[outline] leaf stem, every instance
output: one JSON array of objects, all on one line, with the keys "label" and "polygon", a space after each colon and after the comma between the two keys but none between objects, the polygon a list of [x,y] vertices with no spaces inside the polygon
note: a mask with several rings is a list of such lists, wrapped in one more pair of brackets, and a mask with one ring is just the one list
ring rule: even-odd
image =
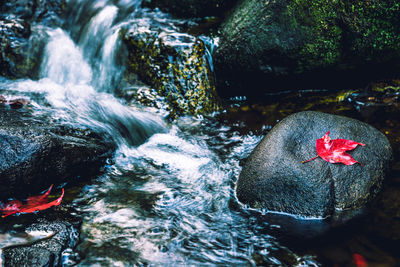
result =
[{"label": "leaf stem", "polygon": [[317,156],[312,158],[305,161],[302,161],[303,164],[313,160],[319,157],[318,154]]}]

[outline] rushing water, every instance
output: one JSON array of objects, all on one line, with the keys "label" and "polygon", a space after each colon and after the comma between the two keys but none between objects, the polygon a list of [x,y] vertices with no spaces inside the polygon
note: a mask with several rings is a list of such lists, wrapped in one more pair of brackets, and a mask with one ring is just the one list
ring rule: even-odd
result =
[{"label": "rushing water", "polygon": [[[114,157],[103,175],[81,189],[81,193],[73,201],[73,205],[82,215],[81,241],[76,251],[80,256],[78,266],[122,266],[145,265],[171,266],[238,265],[263,265],[316,266],[320,265],[312,254],[297,255],[278,241],[274,234],[279,232],[280,226],[264,219],[263,214],[247,209],[237,202],[234,193],[234,185],[240,170],[240,162],[248,156],[262,136],[238,131],[241,122],[222,122],[215,117],[204,118],[184,117],[171,124],[163,121],[161,114],[150,112],[138,105],[128,107],[123,100],[116,98],[113,94],[116,88],[123,86],[121,60],[124,55],[119,38],[119,30],[131,20],[159,20],[168,24],[168,15],[141,9],[139,1],[111,1],[70,0],[64,28],[47,28],[38,24],[32,31],[43,31],[47,41],[41,66],[39,80],[1,80],[0,84],[7,94],[20,95],[30,98],[30,104],[36,114],[47,114],[53,118],[75,126],[89,128],[112,137],[118,148]],[[269,131],[267,126],[262,133]]]},{"label": "rushing water", "polygon": [[[234,204],[233,183],[238,174],[240,159],[247,156],[260,138],[255,136],[241,136],[223,125],[213,125],[213,119],[185,118],[171,125],[167,125],[160,116],[145,111],[139,106],[126,106],[123,101],[112,96],[115,88],[121,85],[122,68],[117,61],[123,52],[120,48],[119,31],[132,17],[147,20],[154,18],[163,19],[163,14],[144,11],[138,7],[139,1],[82,1],[70,1],[65,28],[48,28],[38,25],[34,30],[44,32],[47,41],[41,66],[39,80],[2,81],[1,87],[6,89],[8,94],[21,95],[30,98],[30,104],[38,114],[45,113],[57,120],[79,127],[85,127],[111,135],[118,147],[113,163],[107,166],[107,172],[92,184],[84,187],[79,197],[74,200],[75,205],[84,215],[78,252],[81,256],[80,266],[127,266],[137,264],[167,265],[232,264],[256,264],[255,254],[265,257],[264,262],[279,263],[279,259],[268,255],[275,250],[282,250],[284,254],[292,255],[290,251],[274,242],[274,238],[264,232],[267,225],[258,225]],[[295,257],[295,261],[301,262],[300,258]]]}]

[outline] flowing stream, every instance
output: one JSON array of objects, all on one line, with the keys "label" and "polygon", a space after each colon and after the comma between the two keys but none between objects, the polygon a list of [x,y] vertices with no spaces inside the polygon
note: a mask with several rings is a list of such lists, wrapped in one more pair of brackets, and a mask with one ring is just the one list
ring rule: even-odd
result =
[{"label": "flowing stream", "polygon": [[74,200],[74,204],[83,215],[80,244],[77,249],[80,259],[79,266],[128,266],[145,264],[158,265],[245,264],[256,265],[256,255],[271,263],[279,264],[280,260],[270,253],[276,251],[290,255],[300,264],[303,260],[275,242],[274,238],[264,232],[266,224],[257,225],[252,218],[239,208],[234,199],[234,180],[240,170],[239,160],[247,156],[260,138],[256,136],[243,136],[212,119],[187,117],[170,124],[165,123],[160,115],[148,112],[139,105],[127,107],[124,102],[113,95],[116,87],[121,86],[123,69],[118,61],[123,53],[119,38],[120,28],[133,19],[164,19],[165,15],[159,12],[152,12],[139,8],[140,1],[110,1],[70,0],[65,28],[48,28],[37,24],[32,31],[39,31],[47,39],[40,71],[40,80],[1,80],[1,87],[15,95],[29,97],[35,113],[44,114],[77,127],[84,127],[108,134],[118,146],[115,157],[104,175],[91,184],[84,187],[81,194]]},{"label": "flowing stream", "polygon": [[[172,123],[165,122],[160,113],[150,111],[138,104],[127,106],[125,101],[114,96],[115,89],[123,85],[122,69],[120,61],[124,56],[119,37],[120,29],[132,20],[160,20],[168,24],[168,16],[160,12],[141,9],[139,0],[104,0],[100,1],[82,0],[70,0],[64,26],[60,28],[49,28],[37,24],[33,30],[41,32],[46,43],[38,80],[0,80],[0,85],[13,95],[28,97],[35,113],[44,114],[79,128],[89,128],[112,137],[118,148],[114,157],[107,166],[104,174],[82,188],[80,194],[73,200],[73,204],[82,215],[81,241],[75,251],[79,256],[76,263],[80,266],[141,266],[145,265],[168,266],[202,266],[215,265],[230,266],[235,265],[253,266],[258,265],[319,266],[314,256],[299,256],[276,240],[272,233],[281,228],[262,219],[263,215],[242,206],[235,198],[234,185],[240,171],[240,161],[248,156],[262,137],[249,133],[243,134],[213,117],[207,118],[183,117]],[[75,263],[66,261],[65,266]]]}]

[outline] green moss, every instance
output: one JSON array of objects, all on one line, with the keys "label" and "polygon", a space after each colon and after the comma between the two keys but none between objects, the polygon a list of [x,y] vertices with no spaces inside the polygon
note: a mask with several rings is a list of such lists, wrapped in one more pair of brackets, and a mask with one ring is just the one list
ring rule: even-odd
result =
[{"label": "green moss", "polygon": [[373,83],[372,83],[368,86],[370,87],[372,91],[387,94],[393,96],[399,93],[400,91],[400,80],[388,80],[390,81],[385,81]]},{"label": "green moss", "polygon": [[179,42],[179,40],[174,40],[174,42],[168,42],[167,38],[179,38],[174,36],[165,36],[161,37],[155,32],[131,32],[128,34],[124,33],[123,37],[129,52],[129,71],[135,73],[145,82],[154,88],[160,96],[164,96],[170,108],[170,115],[173,119],[174,117],[187,114],[196,115],[213,112],[219,108],[219,103],[213,79],[213,75],[210,70],[206,56],[206,51],[203,42],[197,39],[193,38],[193,42]]},{"label": "green moss", "polygon": [[[357,2],[359,1],[347,1],[341,18],[346,21],[349,29],[347,37],[353,51],[364,54],[369,57],[382,56],[389,56],[390,58],[390,51],[398,51],[400,48],[400,31],[399,27],[400,19],[400,4],[396,1],[378,1],[370,0]],[[386,55],[382,55],[384,51]],[[380,59],[384,60],[385,58]]]},{"label": "green moss", "polygon": [[364,62],[370,60],[385,61],[391,57],[400,50],[400,4],[395,1],[384,1],[368,0],[364,1],[348,0],[293,0],[288,5],[287,12],[297,30],[302,32],[304,40],[304,45],[294,52],[299,59],[299,72],[303,72],[309,66],[314,66],[327,67],[336,65],[344,59],[351,59],[357,62]]},{"label": "green moss", "polygon": [[298,72],[302,72],[313,66],[318,65],[325,67],[333,65],[337,63],[341,57],[340,48],[342,31],[335,23],[337,16],[336,10],[337,1],[327,0],[317,0],[313,1],[305,0],[294,0],[288,6],[288,15],[292,18],[293,22],[302,33],[304,45],[295,51],[296,56],[300,58],[298,62]]}]

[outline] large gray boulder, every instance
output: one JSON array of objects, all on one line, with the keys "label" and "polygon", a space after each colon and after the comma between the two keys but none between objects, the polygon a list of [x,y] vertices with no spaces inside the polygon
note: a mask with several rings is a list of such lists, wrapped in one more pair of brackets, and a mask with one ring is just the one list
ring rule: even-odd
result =
[{"label": "large gray boulder", "polygon": [[105,163],[106,159],[112,156],[115,145],[108,141],[104,141],[100,135],[88,130],[74,129],[52,122],[45,118],[33,117],[25,109],[14,110],[0,104],[0,200],[4,200],[10,197],[17,198],[35,194],[45,189],[51,184],[66,182],[78,177],[88,177],[96,174]]},{"label": "large gray boulder", "polygon": [[[384,135],[370,125],[350,118],[317,112],[308,111],[292,114],[276,125],[264,138],[255,149],[246,162],[240,175],[236,190],[238,199],[242,202],[258,209],[265,209],[269,211],[282,212],[309,217],[323,217],[332,216],[336,218],[350,218],[365,207],[368,202],[380,191],[382,183],[392,157],[392,150],[388,140]],[[355,159],[363,164],[347,165],[329,163],[319,158],[303,164],[302,161],[316,156],[316,139],[320,138],[328,131],[330,131],[330,138],[335,139],[342,138],[364,143],[364,147],[359,147],[349,152]]]},{"label": "large gray boulder", "polygon": [[349,87],[349,79],[339,79],[338,76],[351,78],[352,83],[365,86],[363,81],[375,76],[381,78],[386,75],[390,78],[390,72],[395,72],[400,58],[400,10],[397,1],[381,1],[369,0],[365,1],[345,0],[332,1],[296,0],[271,1],[267,0],[241,0],[219,29],[220,35],[219,46],[215,52],[214,61],[220,93],[233,94],[265,93],[266,91],[283,87],[316,86],[325,88],[338,86],[344,83]]}]

